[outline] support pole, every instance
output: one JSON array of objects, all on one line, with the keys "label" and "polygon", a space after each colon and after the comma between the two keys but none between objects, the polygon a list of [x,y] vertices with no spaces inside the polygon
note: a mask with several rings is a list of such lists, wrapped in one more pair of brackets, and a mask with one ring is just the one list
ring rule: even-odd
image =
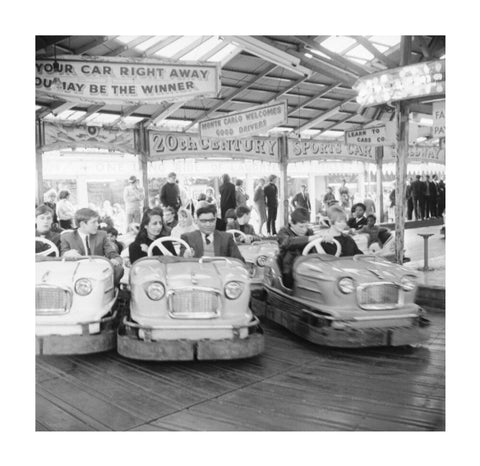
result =
[{"label": "support pole", "polygon": [[36,205],[40,205],[44,203],[43,194],[43,154],[40,149],[36,149],[36,180],[37,182]]},{"label": "support pole", "polygon": [[376,181],[377,203],[377,215],[379,223],[383,222],[384,218],[383,205],[383,162],[384,150],[383,146],[375,146],[376,171]]},{"label": "support pole", "polygon": [[288,159],[288,148],[287,139],[286,135],[282,135],[279,139],[280,170],[281,176],[280,185],[280,189],[279,196],[280,194],[279,205],[283,207],[283,222],[282,226],[288,225],[289,218],[288,197],[287,175]]},{"label": "support pole", "polygon": [[138,155],[139,161],[139,169],[141,173],[142,183],[145,192],[144,205],[144,209],[149,208],[149,201],[148,178],[148,159],[147,136],[147,131],[144,124],[140,124],[138,130],[137,144],[136,151]]},{"label": "support pole", "polygon": [[[403,264],[404,241],[405,219],[406,189],[407,162],[409,139],[409,102],[401,102],[395,103],[396,109],[395,113],[396,121],[396,175],[395,198],[395,245],[396,263]],[[400,46],[401,62],[401,66],[408,65],[411,51],[411,36],[402,36]]]}]

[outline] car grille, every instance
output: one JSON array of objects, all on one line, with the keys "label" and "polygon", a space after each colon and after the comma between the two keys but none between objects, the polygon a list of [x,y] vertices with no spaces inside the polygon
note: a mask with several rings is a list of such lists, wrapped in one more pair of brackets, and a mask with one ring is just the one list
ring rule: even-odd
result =
[{"label": "car grille", "polygon": [[71,306],[72,296],[71,291],[67,289],[59,287],[46,285],[36,286],[36,314],[42,315],[45,314],[63,314],[69,312]]},{"label": "car grille", "polygon": [[392,283],[380,283],[378,284],[373,284],[362,286],[357,288],[357,298],[360,307],[366,310],[372,310],[393,309],[399,304],[400,293],[399,295],[399,287]]},{"label": "car grille", "polygon": [[250,262],[247,262],[247,264],[249,275],[251,278],[255,277],[257,271],[257,267],[254,263]]},{"label": "car grille", "polygon": [[209,318],[213,318],[218,316],[220,312],[221,301],[220,294],[214,290],[192,289],[186,290],[173,290],[170,294],[168,298],[169,314],[174,318],[190,318],[194,319]]}]

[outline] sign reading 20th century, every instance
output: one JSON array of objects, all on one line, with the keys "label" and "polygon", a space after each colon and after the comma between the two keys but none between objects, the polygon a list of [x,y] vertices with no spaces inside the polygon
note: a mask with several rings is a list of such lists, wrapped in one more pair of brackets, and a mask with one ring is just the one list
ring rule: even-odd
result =
[{"label": "sign reading 20th century", "polygon": [[182,101],[197,97],[215,97],[220,89],[219,69],[217,64],[205,62],[164,62],[132,58],[106,57],[72,57],[66,56],[55,59],[36,59],[36,91],[42,93],[70,101],[84,101],[114,103],[153,103]]},{"label": "sign reading 20th century", "polygon": [[241,138],[264,133],[270,129],[287,122],[287,101],[281,101],[249,108],[243,111],[229,113],[223,116],[204,120],[199,122],[199,130],[201,138],[216,138],[220,139],[233,138]]}]

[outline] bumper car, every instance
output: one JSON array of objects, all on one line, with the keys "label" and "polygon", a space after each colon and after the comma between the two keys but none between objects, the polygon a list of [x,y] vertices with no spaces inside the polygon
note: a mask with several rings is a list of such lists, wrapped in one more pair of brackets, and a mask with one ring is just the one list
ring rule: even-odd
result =
[{"label": "bumper car", "polygon": [[240,252],[245,259],[248,269],[251,281],[251,288],[252,292],[256,291],[263,288],[263,283],[264,267],[268,259],[273,257],[277,254],[279,249],[278,242],[274,239],[268,239],[256,240],[249,244],[245,243],[247,236],[239,230],[231,229],[226,232],[232,234],[236,242]]},{"label": "bumper car", "polygon": [[264,291],[260,299],[252,299],[252,305],[255,313],[278,323],[297,335],[319,345],[348,348],[376,346],[392,346],[415,345],[428,340],[430,323],[421,307],[414,303],[417,277],[411,270],[374,256],[358,255],[351,257],[340,257],[341,245],[335,240],[336,256],[324,254],[322,241],[318,239],[307,244],[301,256],[294,261],[293,272],[294,283],[293,290],[284,286],[277,258],[269,259],[265,267]]},{"label": "bumper car", "polygon": [[83,257],[78,259],[59,258],[59,253],[55,244],[43,238],[36,238],[36,241],[47,244],[49,248],[36,255],[36,355],[47,355],[86,354],[110,350],[116,347],[116,312],[113,308],[116,301],[117,292],[114,288],[113,276],[113,267],[108,259],[98,256]]},{"label": "bumper car", "polygon": [[[189,245],[179,238],[164,237],[156,240],[149,246],[148,257],[137,260],[132,266],[130,272],[130,288],[131,294],[129,315],[125,317],[118,331],[117,342],[117,351],[124,357],[141,360],[198,360],[235,359],[251,357],[261,353],[264,347],[264,336],[257,317],[253,315],[249,307],[250,291],[250,278],[243,262],[232,258],[215,257],[189,258],[173,256],[161,244],[167,241],[181,243],[189,250]],[[152,256],[153,247],[160,247],[164,256]]]}]

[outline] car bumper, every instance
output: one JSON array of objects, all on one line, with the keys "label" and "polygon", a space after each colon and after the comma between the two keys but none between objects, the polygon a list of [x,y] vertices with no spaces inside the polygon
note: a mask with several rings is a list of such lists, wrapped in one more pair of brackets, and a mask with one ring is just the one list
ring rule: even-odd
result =
[{"label": "car bumper", "polygon": [[[116,348],[116,342],[117,312],[96,322],[89,322],[78,324],[82,330],[82,335],[52,335],[36,336],[36,355],[64,355],[87,354],[101,352],[110,350]],[[92,327],[96,329],[100,329],[99,333],[92,334],[90,330]]]},{"label": "car bumper", "polygon": [[[161,361],[188,360],[223,360],[248,358],[260,354],[264,349],[264,336],[258,320],[255,316],[250,323],[242,327],[232,328],[233,334],[232,338],[218,339],[180,339],[176,340],[168,339],[148,340],[149,329],[138,325],[125,318],[122,325],[119,329],[117,337],[117,350],[120,355],[132,359]],[[248,334],[244,339],[239,336],[244,327],[248,330]],[[139,334],[147,335],[147,339],[140,339]]]}]

